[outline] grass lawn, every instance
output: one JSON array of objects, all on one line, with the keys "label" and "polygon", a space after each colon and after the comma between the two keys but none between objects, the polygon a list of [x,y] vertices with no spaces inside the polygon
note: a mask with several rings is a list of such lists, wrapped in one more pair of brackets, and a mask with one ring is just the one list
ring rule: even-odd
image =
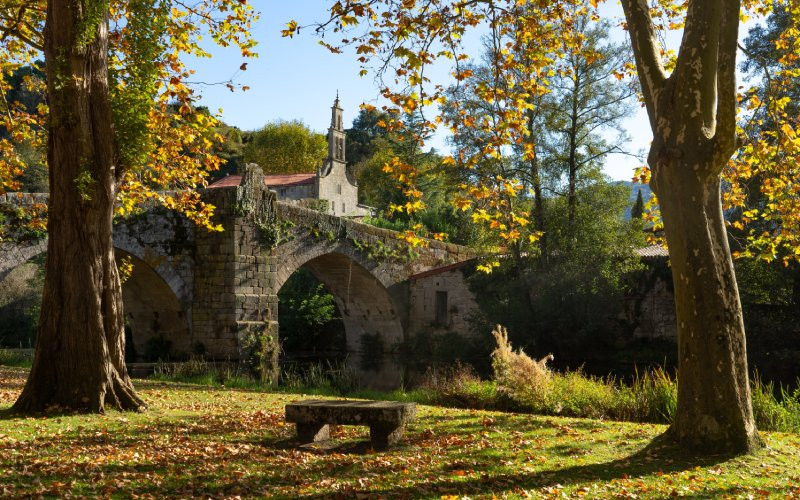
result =
[{"label": "grass lawn", "polygon": [[[419,406],[417,421],[408,430],[404,444],[393,451],[377,453],[367,449],[368,431],[362,427],[340,427],[334,431],[337,446],[327,450],[297,448],[292,441],[294,427],[283,422],[283,405],[302,395],[277,394],[163,382],[137,381],[136,385],[151,407],[143,414],[111,412],[103,416],[52,416],[37,418],[0,416],[0,497],[23,497],[44,495],[178,497],[201,496],[340,497],[344,498],[473,496],[478,497],[612,497],[647,498],[669,496],[800,497],[800,434],[764,433],[767,447],[755,456],[698,458],[685,457],[669,447],[648,444],[665,428],[661,426]],[[21,389],[26,369],[0,367],[0,410],[8,408]]]}]

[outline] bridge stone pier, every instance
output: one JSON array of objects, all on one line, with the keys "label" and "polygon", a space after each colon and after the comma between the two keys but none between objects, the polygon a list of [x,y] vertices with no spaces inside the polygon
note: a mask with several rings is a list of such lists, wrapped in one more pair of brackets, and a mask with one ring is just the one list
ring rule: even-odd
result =
[{"label": "bridge stone pier", "polygon": [[[223,232],[212,232],[197,227],[175,212],[153,207],[115,224],[114,244],[120,258],[129,258],[134,265],[132,274],[123,285],[125,308],[137,353],[141,353],[150,337],[164,337],[177,355],[201,351],[211,359],[247,361],[260,364],[267,379],[275,376],[279,351],[278,326],[278,291],[294,272],[304,266],[329,288],[343,317],[349,351],[359,351],[362,335],[379,336],[388,349],[407,336],[409,309],[403,297],[403,285],[412,275],[473,258],[467,248],[432,240],[426,246],[411,248],[393,232],[277,200],[274,192],[267,190],[259,167],[249,165],[240,185],[205,190],[203,199],[217,207],[214,223],[222,224]],[[0,279],[18,265],[46,250],[46,239],[23,238],[12,241],[0,241]],[[0,194],[0,208],[10,209],[29,203],[46,201],[46,195]]]}]

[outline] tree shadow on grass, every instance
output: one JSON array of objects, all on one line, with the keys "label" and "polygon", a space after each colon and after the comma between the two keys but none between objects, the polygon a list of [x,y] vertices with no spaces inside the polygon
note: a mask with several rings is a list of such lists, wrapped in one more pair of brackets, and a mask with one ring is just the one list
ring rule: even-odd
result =
[{"label": "tree shadow on grass", "polygon": [[[89,457],[114,451],[124,463],[98,463],[74,470],[70,477],[89,489],[82,494],[101,494],[101,485],[93,486],[99,472],[110,478],[126,475],[135,482],[117,487],[117,492],[170,496],[217,495],[274,495],[272,488],[286,488],[287,494],[327,498],[342,492],[321,486],[322,491],[304,492],[301,485],[324,477],[350,483],[347,495],[412,497],[422,494],[469,493],[510,491],[516,488],[531,489],[560,485],[569,487],[583,483],[689,470],[695,467],[709,467],[726,460],[728,456],[690,457],[662,437],[630,456],[609,462],[567,467],[555,467],[537,472],[495,473],[496,458],[486,457],[479,459],[469,477],[448,477],[453,468],[469,468],[478,457],[471,454],[448,453],[447,467],[443,469],[436,463],[431,463],[419,474],[433,474],[436,480],[412,485],[390,484],[357,486],[358,480],[367,476],[365,467],[380,467],[381,457],[393,454],[416,454],[423,450],[424,442],[418,442],[419,433],[411,433],[400,446],[366,461],[359,459],[358,455],[371,455],[367,440],[352,436],[332,450],[337,456],[325,459],[326,452],[309,454],[289,436],[290,429],[269,418],[246,426],[232,413],[216,416],[194,416],[127,425],[123,429],[76,429],[64,433],[36,437],[28,442],[0,445],[0,458],[10,446],[23,457],[35,457],[51,467],[40,470],[41,481],[48,485],[64,482],[63,469],[58,468],[60,450],[82,449]],[[14,490],[21,495],[37,491],[30,478],[20,472],[7,480],[20,486]],[[402,477],[396,469],[403,466],[400,460],[388,467],[375,469],[375,473]],[[143,452],[140,460],[130,459],[135,452]],[[245,448],[233,446],[238,444],[252,445]]]},{"label": "tree shadow on grass", "polygon": [[[567,486],[598,481],[608,482],[617,479],[655,474],[660,472],[667,473],[681,472],[699,467],[709,467],[733,458],[732,455],[699,456],[687,454],[666,436],[662,434],[644,448],[627,457],[609,462],[557,468],[533,473],[483,475],[466,480],[453,478],[444,478],[439,481],[409,487],[383,488],[358,492],[373,495],[381,495],[405,497],[417,495],[423,487],[427,492],[446,493],[473,493],[499,491],[514,489],[535,489],[557,486]],[[324,494],[315,498],[325,498]]]}]

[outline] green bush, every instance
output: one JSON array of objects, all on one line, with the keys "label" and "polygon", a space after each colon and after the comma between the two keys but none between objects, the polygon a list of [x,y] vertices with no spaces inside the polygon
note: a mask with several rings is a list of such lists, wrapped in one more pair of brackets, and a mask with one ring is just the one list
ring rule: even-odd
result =
[{"label": "green bush", "polygon": [[459,407],[480,409],[497,408],[502,401],[508,404],[507,409],[513,409],[513,401],[497,390],[497,384],[490,382],[481,381],[471,366],[458,363],[440,368],[429,368],[418,390],[419,394],[431,395],[430,403]]},{"label": "green bush", "polygon": [[[588,377],[577,371],[554,375],[550,390],[545,396],[544,403],[541,407],[540,413],[556,414],[577,417],[600,418],[613,418],[615,408],[616,392],[614,386],[594,377]],[[537,403],[532,401],[525,406],[536,409]]]},{"label": "green bush", "polygon": [[[448,371],[429,371],[415,397],[421,402],[471,408],[520,411],[540,414],[669,424],[673,421],[677,407],[677,379],[662,368],[636,374],[629,385],[611,377],[605,378],[586,375],[579,370],[565,373],[552,372],[545,366],[545,359],[536,362],[523,352],[513,350],[504,330],[497,329],[495,335],[498,345],[493,355],[494,381],[482,381],[469,369],[462,367]],[[800,380],[797,389],[790,391],[782,387],[778,398],[773,383],[764,384],[757,375],[752,382],[753,409],[757,426],[760,430],[794,432],[800,432]]]},{"label": "green bush", "polygon": [[779,399],[775,397],[775,388],[773,382],[763,383],[757,373],[753,378],[751,385],[751,391],[754,415],[758,428],[764,430],[789,431],[800,431],[800,386],[791,393],[781,386]]}]

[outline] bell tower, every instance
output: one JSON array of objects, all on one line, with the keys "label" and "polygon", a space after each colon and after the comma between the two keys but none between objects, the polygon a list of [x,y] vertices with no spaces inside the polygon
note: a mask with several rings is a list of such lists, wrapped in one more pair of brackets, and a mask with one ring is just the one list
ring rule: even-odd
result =
[{"label": "bell tower", "polygon": [[332,110],[332,117],[328,135],[328,160],[332,167],[337,163],[346,164],[345,153],[345,132],[343,128],[342,115],[343,110],[340,106],[338,91]]},{"label": "bell tower", "polygon": [[346,133],[343,126],[342,110],[338,93],[332,107],[331,122],[328,132],[328,154],[317,173],[315,184],[315,195],[317,199],[328,201],[328,213],[338,216],[351,217],[362,217],[371,213],[368,207],[361,206],[358,202],[358,189],[357,182],[347,170],[345,153],[346,143]]}]

